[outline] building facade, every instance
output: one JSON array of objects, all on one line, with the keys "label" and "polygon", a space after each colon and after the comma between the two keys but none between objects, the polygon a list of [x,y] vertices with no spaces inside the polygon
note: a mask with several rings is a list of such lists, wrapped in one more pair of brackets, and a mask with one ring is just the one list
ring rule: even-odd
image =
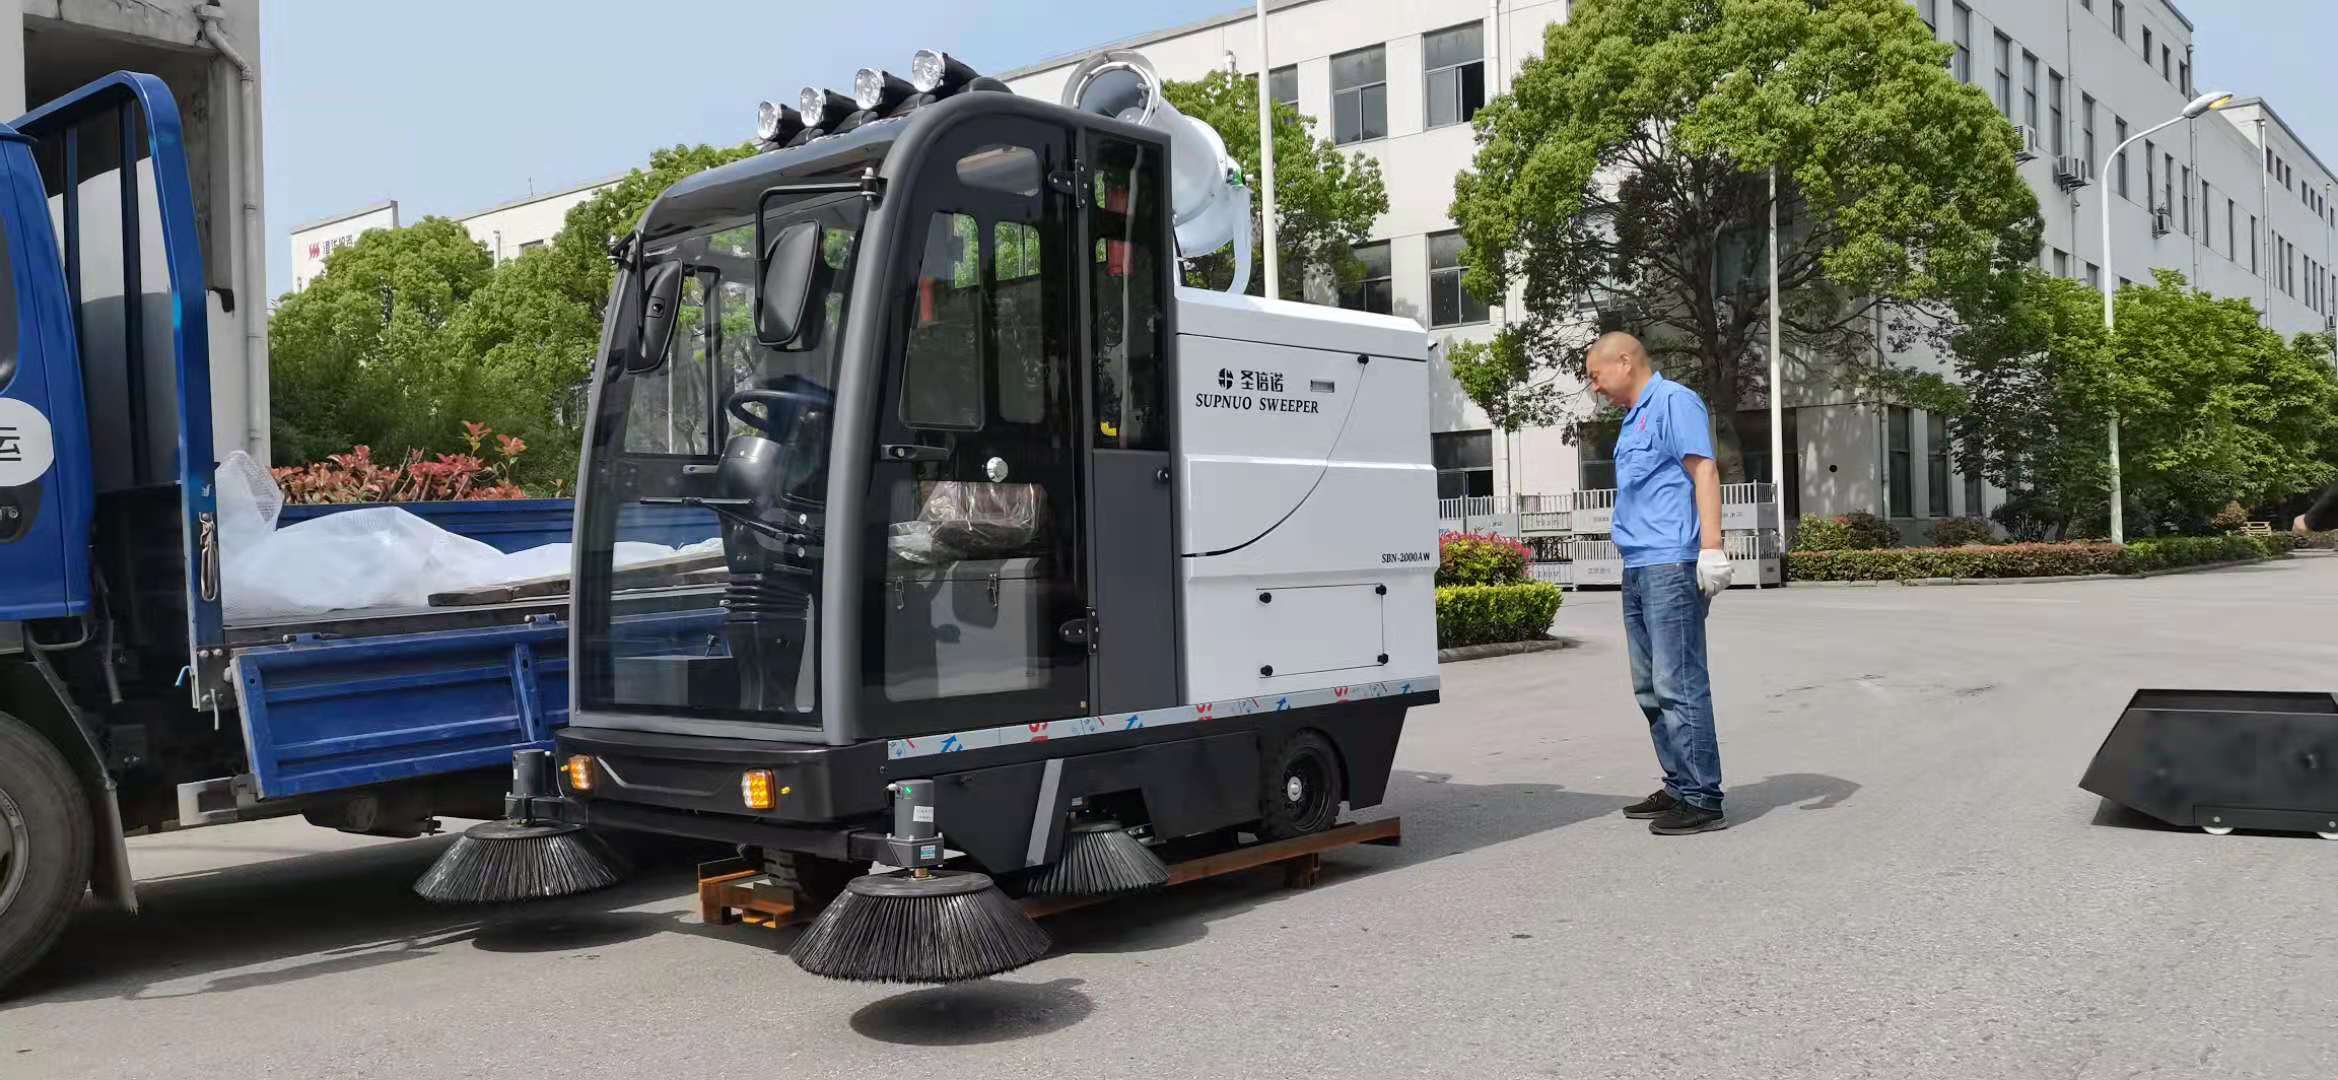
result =
[{"label": "building facade", "polygon": [[[610,177],[554,191],[521,197],[455,219],[499,264],[549,244],[564,224],[567,213],[622,177]],[[296,226],[288,237],[296,292],[322,271],[325,257],[370,229],[397,228],[402,224],[397,200],[387,200],[370,206]]]},{"label": "building facade", "polygon": [[[2338,182],[2267,103],[2255,98],[2161,132],[2101,176],[2101,159],[2120,139],[2178,115],[2193,96],[2192,24],[2170,0],[1909,0],[1940,40],[1955,46],[1951,73],[1986,92],[2032,143],[2021,171],[2038,195],[2046,226],[2038,264],[2049,272],[2094,283],[2149,282],[2153,268],[2175,269],[2206,291],[2253,299],[2284,334],[2325,329],[2334,308]],[[1268,4],[1270,93],[1317,120],[1317,133],[1379,163],[1391,201],[1361,255],[1372,276],[1338,301],[1415,317],[1444,340],[1486,339],[1500,322],[1502,306],[1478,303],[1461,290],[1449,209],[1453,177],[1470,166],[1474,148],[1468,116],[1505,88],[1567,10],[1566,0],[1491,0],[1483,6],[1414,0],[1282,0]],[[1955,470],[1943,420],[1896,406],[1800,394],[1787,388],[1788,515],[1866,511],[1890,517],[1914,540],[1939,518],[1984,513],[2000,496]],[[1602,441],[1553,427],[1502,437],[1449,378],[1437,378],[1430,402],[1441,496],[1555,494],[1613,483]],[[1213,70],[1260,71],[1256,26],[1248,10],[1099,47],[1139,49],[1169,78],[1195,79]],[[1054,99],[1086,50],[1005,73],[1017,92]],[[1752,478],[1768,476],[1766,413],[1748,412],[1740,422]],[[2109,271],[2105,271],[2102,200],[2112,200]],[[1893,362],[1920,367],[1944,364],[1936,355],[1897,355]],[[1565,386],[1586,416],[1591,403],[1580,387]]]}]

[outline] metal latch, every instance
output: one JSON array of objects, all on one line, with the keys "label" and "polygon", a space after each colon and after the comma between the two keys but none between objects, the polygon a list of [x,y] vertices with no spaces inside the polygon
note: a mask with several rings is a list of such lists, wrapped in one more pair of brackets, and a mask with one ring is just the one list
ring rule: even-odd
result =
[{"label": "metal latch", "polygon": [[1001,588],[1001,579],[1000,574],[994,571],[987,576],[987,592],[989,600],[995,611],[1000,606]]}]

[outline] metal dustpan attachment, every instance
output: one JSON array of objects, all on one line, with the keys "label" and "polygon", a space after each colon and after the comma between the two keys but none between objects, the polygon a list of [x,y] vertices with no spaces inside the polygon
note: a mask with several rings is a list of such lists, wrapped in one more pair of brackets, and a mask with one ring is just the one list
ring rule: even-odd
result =
[{"label": "metal dustpan attachment", "polygon": [[2237,828],[2283,832],[2310,832],[2338,840],[2338,694],[2311,692],[2146,689],[2135,694],[2096,754],[2080,783],[2083,789],[2172,825],[2197,827],[2219,835]]}]

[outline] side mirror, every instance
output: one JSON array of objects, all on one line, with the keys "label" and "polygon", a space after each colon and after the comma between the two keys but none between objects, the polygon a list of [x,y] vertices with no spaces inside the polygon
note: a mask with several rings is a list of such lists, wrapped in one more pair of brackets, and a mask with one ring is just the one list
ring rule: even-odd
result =
[{"label": "side mirror", "polygon": [[677,318],[683,273],[683,266],[674,260],[656,264],[647,274],[642,290],[641,349],[628,366],[628,370],[642,372],[655,370],[664,363]]},{"label": "side mirror", "polygon": [[817,222],[803,221],[789,225],[767,241],[762,260],[756,322],[757,340],[766,346],[783,347],[793,345],[806,336],[809,307],[819,273],[825,268],[821,253],[822,230]]}]

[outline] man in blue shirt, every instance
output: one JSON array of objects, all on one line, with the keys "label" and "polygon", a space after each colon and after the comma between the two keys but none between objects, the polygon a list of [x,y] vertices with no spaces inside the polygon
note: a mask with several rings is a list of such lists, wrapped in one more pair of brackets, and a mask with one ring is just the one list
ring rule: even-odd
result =
[{"label": "man in blue shirt", "polygon": [[1649,724],[1665,787],[1623,811],[1628,818],[1650,819],[1650,831],[1660,835],[1685,835],[1727,828],[1707,663],[1706,619],[1712,598],[1729,586],[1732,565],[1722,549],[1720,480],[1706,406],[1693,391],[1654,372],[1643,344],[1629,333],[1604,334],[1591,348],[1586,364],[1595,391],[1627,412],[1613,453],[1618,487],[1611,535],[1624,560],[1622,605],[1635,694]]}]

